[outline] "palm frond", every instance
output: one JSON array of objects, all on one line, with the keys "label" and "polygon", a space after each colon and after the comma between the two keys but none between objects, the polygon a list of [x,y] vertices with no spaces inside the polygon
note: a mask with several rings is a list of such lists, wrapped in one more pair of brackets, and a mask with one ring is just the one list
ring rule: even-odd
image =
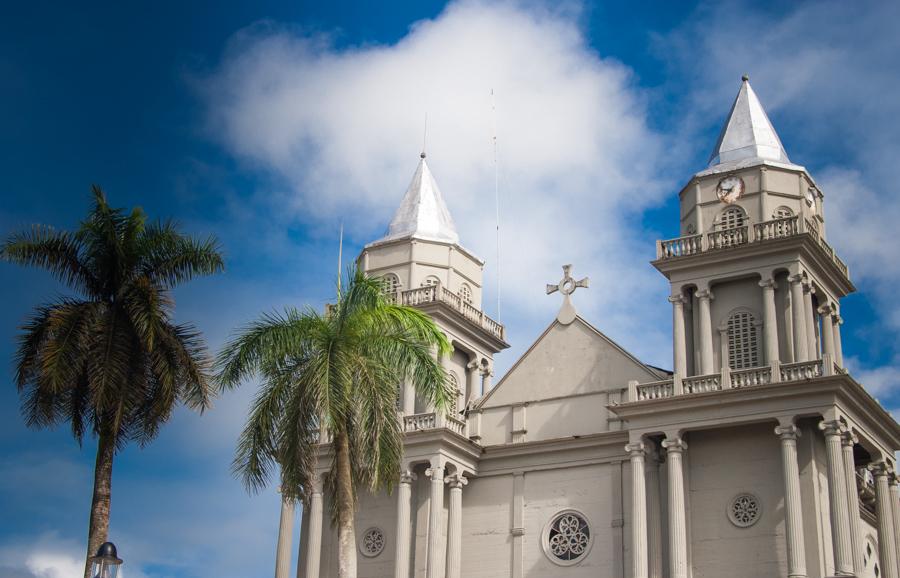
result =
[{"label": "palm frond", "polygon": [[84,246],[76,236],[64,231],[56,231],[51,227],[40,225],[33,225],[30,229],[12,234],[0,249],[0,259],[24,266],[40,267],[50,272],[54,277],[74,290],[88,296],[95,296],[99,285],[98,281],[83,258]]}]

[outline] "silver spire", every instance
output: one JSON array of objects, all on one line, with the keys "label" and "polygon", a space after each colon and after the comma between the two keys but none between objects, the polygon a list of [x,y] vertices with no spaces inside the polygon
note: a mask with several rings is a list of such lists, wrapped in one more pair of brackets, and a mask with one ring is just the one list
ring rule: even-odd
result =
[{"label": "silver spire", "polygon": [[749,77],[744,75],[739,92],[709,160],[709,167],[725,164],[739,163],[753,159],[769,160],[787,164],[791,163],[776,132],[758,98],[749,83]]},{"label": "silver spire", "polygon": [[425,160],[426,156],[424,152],[420,156],[420,161],[406,193],[388,228],[387,234],[378,242],[404,238],[415,238],[448,242],[458,244],[459,240],[455,225],[435,180]]}]

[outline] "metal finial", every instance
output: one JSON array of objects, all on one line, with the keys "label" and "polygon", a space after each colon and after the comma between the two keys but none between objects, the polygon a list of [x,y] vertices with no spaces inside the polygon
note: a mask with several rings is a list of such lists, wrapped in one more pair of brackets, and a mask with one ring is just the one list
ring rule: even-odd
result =
[{"label": "metal finial", "polygon": [[575,308],[571,302],[570,296],[578,287],[589,288],[589,278],[586,277],[577,282],[571,275],[572,265],[568,264],[562,267],[564,275],[561,281],[555,285],[551,284],[546,284],[546,291],[548,295],[558,291],[564,296],[563,303],[557,316],[557,320],[562,324],[567,325],[574,321],[577,315]]},{"label": "metal finial", "polygon": [[744,74],[743,76],[742,74],[742,81],[745,82],[749,82],[750,78],[748,74]]}]

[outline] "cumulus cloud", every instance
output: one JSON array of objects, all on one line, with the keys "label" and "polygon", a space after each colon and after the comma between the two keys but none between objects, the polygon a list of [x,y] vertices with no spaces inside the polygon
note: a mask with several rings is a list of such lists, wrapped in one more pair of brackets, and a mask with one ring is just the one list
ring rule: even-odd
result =
[{"label": "cumulus cloud", "polygon": [[[337,47],[327,39],[266,23],[248,27],[234,38],[216,69],[197,82],[209,106],[209,126],[213,135],[246,164],[276,178],[277,189],[289,192],[271,197],[277,212],[290,211],[311,227],[343,217],[357,243],[378,239],[399,201],[416,165],[427,113],[428,158],[461,233],[462,244],[487,259],[488,296],[496,286],[495,228],[492,126],[497,125],[501,171],[502,275],[504,319],[512,319],[517,350],[553,317],[558,302],[543,295],[544,284],[560,277],[560,264],[573,262],[576,273],[594,278],[590,293],[575,296],[582,311],[657,363],[665,363],[667,332],[656,320],[667,318],[664,281],[645,264],[652,255],[652,243],[640,223],[641,210],[659,203],[672,188],[659,179],[663,140],[647,126],[644,98],[625,65],[601,57],[589,47],[571,12],[561,13],[530,5],[466,1],[449,5],[439,17],[414,24],[404,38],[392,45]],[[492,89],[495,95],[496,117],[492,116]],[[493,299],[486,299],[485,308],[491,313]]]}]

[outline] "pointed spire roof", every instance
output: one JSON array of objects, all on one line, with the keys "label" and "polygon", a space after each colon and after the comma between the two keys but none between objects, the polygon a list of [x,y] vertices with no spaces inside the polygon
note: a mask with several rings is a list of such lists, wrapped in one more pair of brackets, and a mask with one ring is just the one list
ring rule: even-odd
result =
[{"label": "pointed spire roof", "polygon": [[728,119],[723,127],[709,161],[709,167],[728,164],[744,164],[751,161],[772,161],[792,165],[773,126],[749,82],[749,77],[745,75],[742,79],[742,84],[731,110]]},{"label": "pointed spire roof", "polygon": [[420,155],[420,161],[405,195],[390,224],[386,235],[378,243],[391,240],[406,238],[416,238],[454,243],[459,244],[459,238],[455,225],[435,180],[426,162],[426,156],[424,152]]}]

